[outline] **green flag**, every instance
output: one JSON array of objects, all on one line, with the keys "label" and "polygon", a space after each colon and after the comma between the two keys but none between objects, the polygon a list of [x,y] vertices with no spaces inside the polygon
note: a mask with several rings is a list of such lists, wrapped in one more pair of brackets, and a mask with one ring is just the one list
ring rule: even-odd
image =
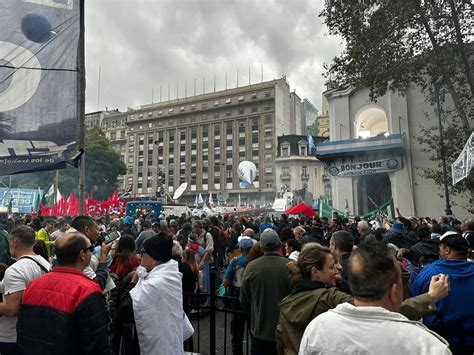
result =
[{"label": "green flag", "polygon": [[38,194],[35,195],[34,205],[33,206],[34,212],[38,212],[39,208],[40,208],[41,200],[41,192],[39,188],[38,189]]}]

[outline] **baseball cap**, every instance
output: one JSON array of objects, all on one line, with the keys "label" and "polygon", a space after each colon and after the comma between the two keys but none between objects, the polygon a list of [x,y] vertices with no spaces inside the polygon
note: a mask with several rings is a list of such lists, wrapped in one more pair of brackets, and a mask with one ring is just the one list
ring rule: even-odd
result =
[{"label": "baseball cap", "polygon": [[444,244],[449,247],[455,250],[462,251],[466,251],[469,249],[469,245],[466,239],[456,232],[454,231],[449,231],[445,233],[440,237],[440,243]]},{"label": "baseball cap", "polygon": [[260,237],[260,241],[262,245],[265,250],[273,250],[277,249],[280,245],[281,244],[280,239],[277,233],[273,230],[269,228],[267,228],[267,229],[263,231]]},{"label": "baseball cap", "polygon": [[247,249],[253,247],[254,243],[254,240],[251,238],[247,236],[239,236],[238,239],[239,247],[243,249]]}]

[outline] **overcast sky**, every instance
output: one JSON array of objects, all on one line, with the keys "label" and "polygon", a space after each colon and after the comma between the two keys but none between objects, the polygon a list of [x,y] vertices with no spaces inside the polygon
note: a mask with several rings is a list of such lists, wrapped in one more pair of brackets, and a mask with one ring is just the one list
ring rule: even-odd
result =
[{"label": "overcast sky", "polygon": [[[302,98],[309,98],[319,109],[321,105],[321,94],[324,89],[323,65],[339,53],[340,41],[330,35],[318,16],[324,1],[296,0],[95,0],[86,2],[86,67],[87,73],[86,112],[117,108],[121,110],[151,103],[153,90],[154,103],[159,101],[161,85],[162,101],[168,100],[168,85],[171,86],[171,99],[176,98],[178,84],[180,98],[185,96],[185,81],[187,81],[187,95],[192,96],[194,92],[194,81],[196,77],[196,93],[201,94],[204,76],[206,92],[213,90],[214,75],[216,75],[217,89],[224,89],[226,71],[229,89],[236,86],[237,70],[239,71],[239,86],[248,84],[250,67],[252,84],[261,80],[261,64],[265,81],[286,75],[291,87]],[[100,100],[98,105],[99,66],[101,70]]]}]

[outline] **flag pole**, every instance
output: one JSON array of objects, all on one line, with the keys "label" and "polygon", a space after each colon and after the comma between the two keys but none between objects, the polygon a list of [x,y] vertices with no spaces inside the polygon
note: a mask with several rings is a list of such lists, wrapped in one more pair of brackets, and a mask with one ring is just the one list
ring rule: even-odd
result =
[{"label": "flag pole", "polygon": [[85,43],[84,39],[85,25],[84,21],[85,13],[84,9],[85,5],[85,0],[79,0],[80,31],[79,38],[77,58],[77,113],[79,121],[79,148],[82,153],[80,159],[79,190],[79,204],[80,214],[84,213],[85,178],[85,124],[84,120],[85,108],[85,88],[86,84],[85,73]]}]

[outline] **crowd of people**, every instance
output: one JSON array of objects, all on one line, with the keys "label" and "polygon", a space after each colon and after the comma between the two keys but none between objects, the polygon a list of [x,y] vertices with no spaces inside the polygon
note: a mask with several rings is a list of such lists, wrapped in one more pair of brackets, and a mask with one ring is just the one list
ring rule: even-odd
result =
[{"label": "crowd of people", "polygon": [[[333,218],[296,216],[213,216],[202,219],[185,215],[153,220],[141,215],[121,218],[65,217],[51,219],[15,215],[0,222],[0,354],[181,354],[194,349],[192,318],[196,309],[210,307],[210,292],[229,297],[225,305],[234,311],[230,323],[233,355],[243,354],[246,326],[251,336],[251,354],[326,354],[345,353],[472,354],[474,350],[474,304],[471,299],[474,292],[474,219],[459,221],[451,215],[434,218],[403,217],[397,209],[397,218],[392,221],[381,213],[370,220],[349,219],[334,213]],[[211,289],[211,278],[215,274],[220,289]]]}]

